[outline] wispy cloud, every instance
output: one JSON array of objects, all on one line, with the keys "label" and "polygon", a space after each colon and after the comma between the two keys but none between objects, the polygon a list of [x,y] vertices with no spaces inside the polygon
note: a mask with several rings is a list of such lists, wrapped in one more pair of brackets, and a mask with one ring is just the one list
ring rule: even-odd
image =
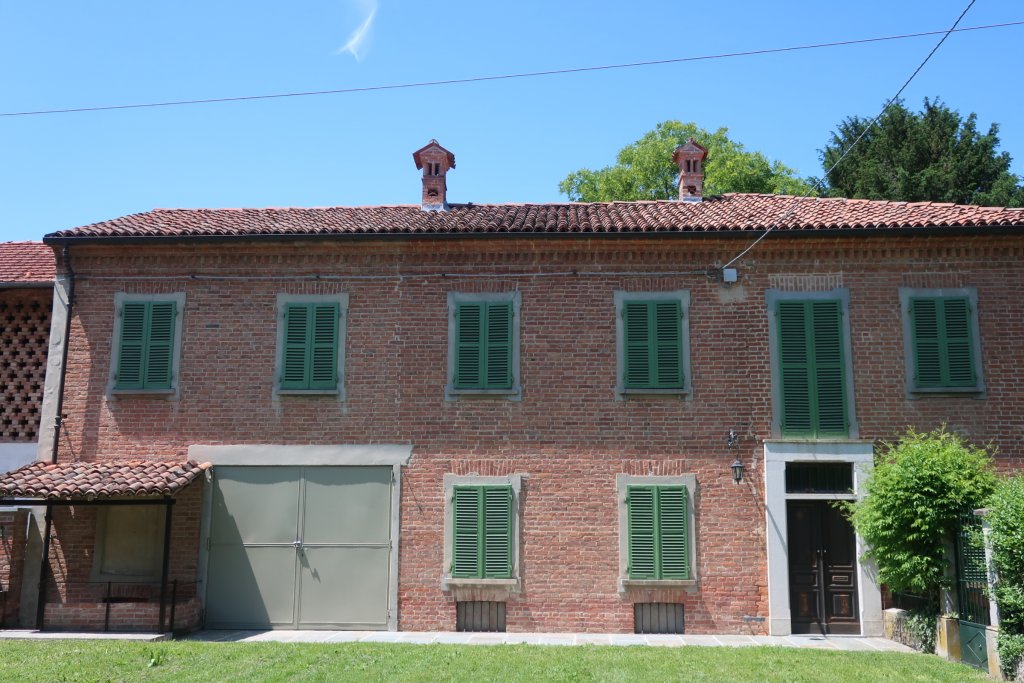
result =
[{"label": "wispy cloud", "polygon": [[355,0],[355,4],[361,7],[366,13],[365,19],[352,33],[345,44],[336,50],[336,54],[350,53],[357,61],[361,61],[369,48],[369,40],[378,5],[378,0]]}]

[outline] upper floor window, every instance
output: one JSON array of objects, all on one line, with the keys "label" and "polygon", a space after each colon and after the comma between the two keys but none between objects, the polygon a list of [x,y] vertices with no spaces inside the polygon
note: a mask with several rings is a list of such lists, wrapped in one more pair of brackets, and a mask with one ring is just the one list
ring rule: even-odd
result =
[{"label": "upper floor window", "polygon": [[491,394],[519,398],[521,394],[519,375],[519,318],[520,298],[518,292],[491,294],[471,294],[449,293],[449,360],[447,394],[450,399],[461,394]]},{"label": "upper floor window", "polygon": [[276,388],[277,393],[339,393],[343,385],[344,347],[344,321],[347,304],[347,294],[306,296],[281,294],[278,298],[278,330]]},{"label": "upper floor window", "polygon": [[815,293],[794,293],[769,290],[768,298],[771,332],[774,413],[773,425],[778,436],[801,438],[848,438],[857,435],[853,416],[852,365],[850,361],[847,290]]},{"label": "upper floor window", "polygon": [[978,393],[983,391],[977,311],[977,291],[973,288],[949,289],[923,289],[901,288],[900,295],[903,318],[908,395],[932,392],[969,392]]},{"label": "upper floor window", "polygon": [[181,320],[185,294],[142,295],[119,293],[115,297],[115,323],[112,348],[113,349],[109,387],[110,393],[176,393],[178,386],[178,368],[181,340]]},{"label": "upper floor window", "polygon": [[652,292],[643,293],[616,291],[615,295],[618,369],[617,394],[686,394],[690,391],[689,372],[689,332],[688,321],[689,295],[688,291]]}]

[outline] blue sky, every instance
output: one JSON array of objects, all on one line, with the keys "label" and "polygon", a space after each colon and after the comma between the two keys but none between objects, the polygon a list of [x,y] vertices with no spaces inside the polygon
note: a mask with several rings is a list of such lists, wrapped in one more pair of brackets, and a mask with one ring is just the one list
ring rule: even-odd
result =
[{"label": "blue sky", "polygon": [[[49,232],[158,207],[313,206],[417,203],[420,184],[410,154],[433,137],[455,153],[458,165],[448,178],[452,202],[563,202],[556,185],[572,169],[609,165],[618,149],[665,119],[693,121],[706,128],[728,127],[733,138],[808,175],[820,173],[818,152],[843,116],[874,114],[938,40],[933,36],[895,42],[631,69],[416,89],[153,109],[0,118],[0,240],[37,239]],[[0,2],[0,112],[342,88],[663,59],[944,29],[961,13],[968,0],[825,2],[558,2],[525,0],[515,3],[371,0],[289,3],[254,0],[246,2]],[[1024,54],[1024,26],[953,34],[906,92],[907,104],[918,109],[924,96],[938,96],[965,114],[974,110],[984,131],[993,120],[1001,125],[1002,148],[1014,156],[1013,172],[1024,174],[1024,90],[1018,86]],[[1024,4],[1008,0],[979,0],[961,26],[1024,20]]]}]

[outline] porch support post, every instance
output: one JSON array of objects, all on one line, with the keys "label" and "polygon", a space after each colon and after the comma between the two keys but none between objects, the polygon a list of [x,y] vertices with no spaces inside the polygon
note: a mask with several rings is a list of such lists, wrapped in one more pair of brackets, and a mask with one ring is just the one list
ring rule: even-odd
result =
[{"label": "porch support post", "polygon": [[169,559],[171,539],[172,515],[174,499],[170,497],[164,498],[165,510],[165,520],[163,546],[160,597],[158,632],[164,633],[164,626],[166,610],[166,596],[168,584],[169,572]]},{"label": "porch support post", "polygon": [[50,573],[49,553],[51,542],[52,518],[53,509],[51,505],[47,505],[45,515],[45,527],[43,539],[42,562],[40,567],[35,628],[40,631],[43,630],[45,613],[47,583],[49,579]]}]

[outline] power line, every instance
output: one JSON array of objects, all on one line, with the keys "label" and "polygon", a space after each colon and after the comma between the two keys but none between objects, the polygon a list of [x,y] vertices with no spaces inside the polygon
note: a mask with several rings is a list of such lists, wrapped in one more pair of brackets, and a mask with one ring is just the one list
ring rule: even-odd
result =
[{"label": "power line", "polygon": [[775,221],[756,239],[746,248],[724,265],[723,269],[729,267],[749,252],[786,219],[794,214],[800,202],[821,186],[830,173],[844,160],[859,142],[876,123],[890,106],[899,99],[904,91],[928,62],[951,33],[961,29],[956,28],[959,23],[977,0],[971,0],[950,28],[944,32],[942,37],[923,60],[906,80],[893,97],[887,101],[879,112],[868,124],[844,152],[804,194],[794,199],[791,208],[783,214]]},{"label": "power line", "polygon": [[222,103],[353,93],[419,88],[579,73],[622,69],[730,58],[782,53],[805,50],[893,41],[942,34],[947,37],[951,31],[965,32],[1024,25],[1024,20],[955,29],[948,31],[932,31],[831,42],[688,57],[607,65],[582,67],[441,80],[311,91],[200,99],[180,100],[114,105],[8,112],[0,113],[0,117],[7,117],[90,112]]}]

